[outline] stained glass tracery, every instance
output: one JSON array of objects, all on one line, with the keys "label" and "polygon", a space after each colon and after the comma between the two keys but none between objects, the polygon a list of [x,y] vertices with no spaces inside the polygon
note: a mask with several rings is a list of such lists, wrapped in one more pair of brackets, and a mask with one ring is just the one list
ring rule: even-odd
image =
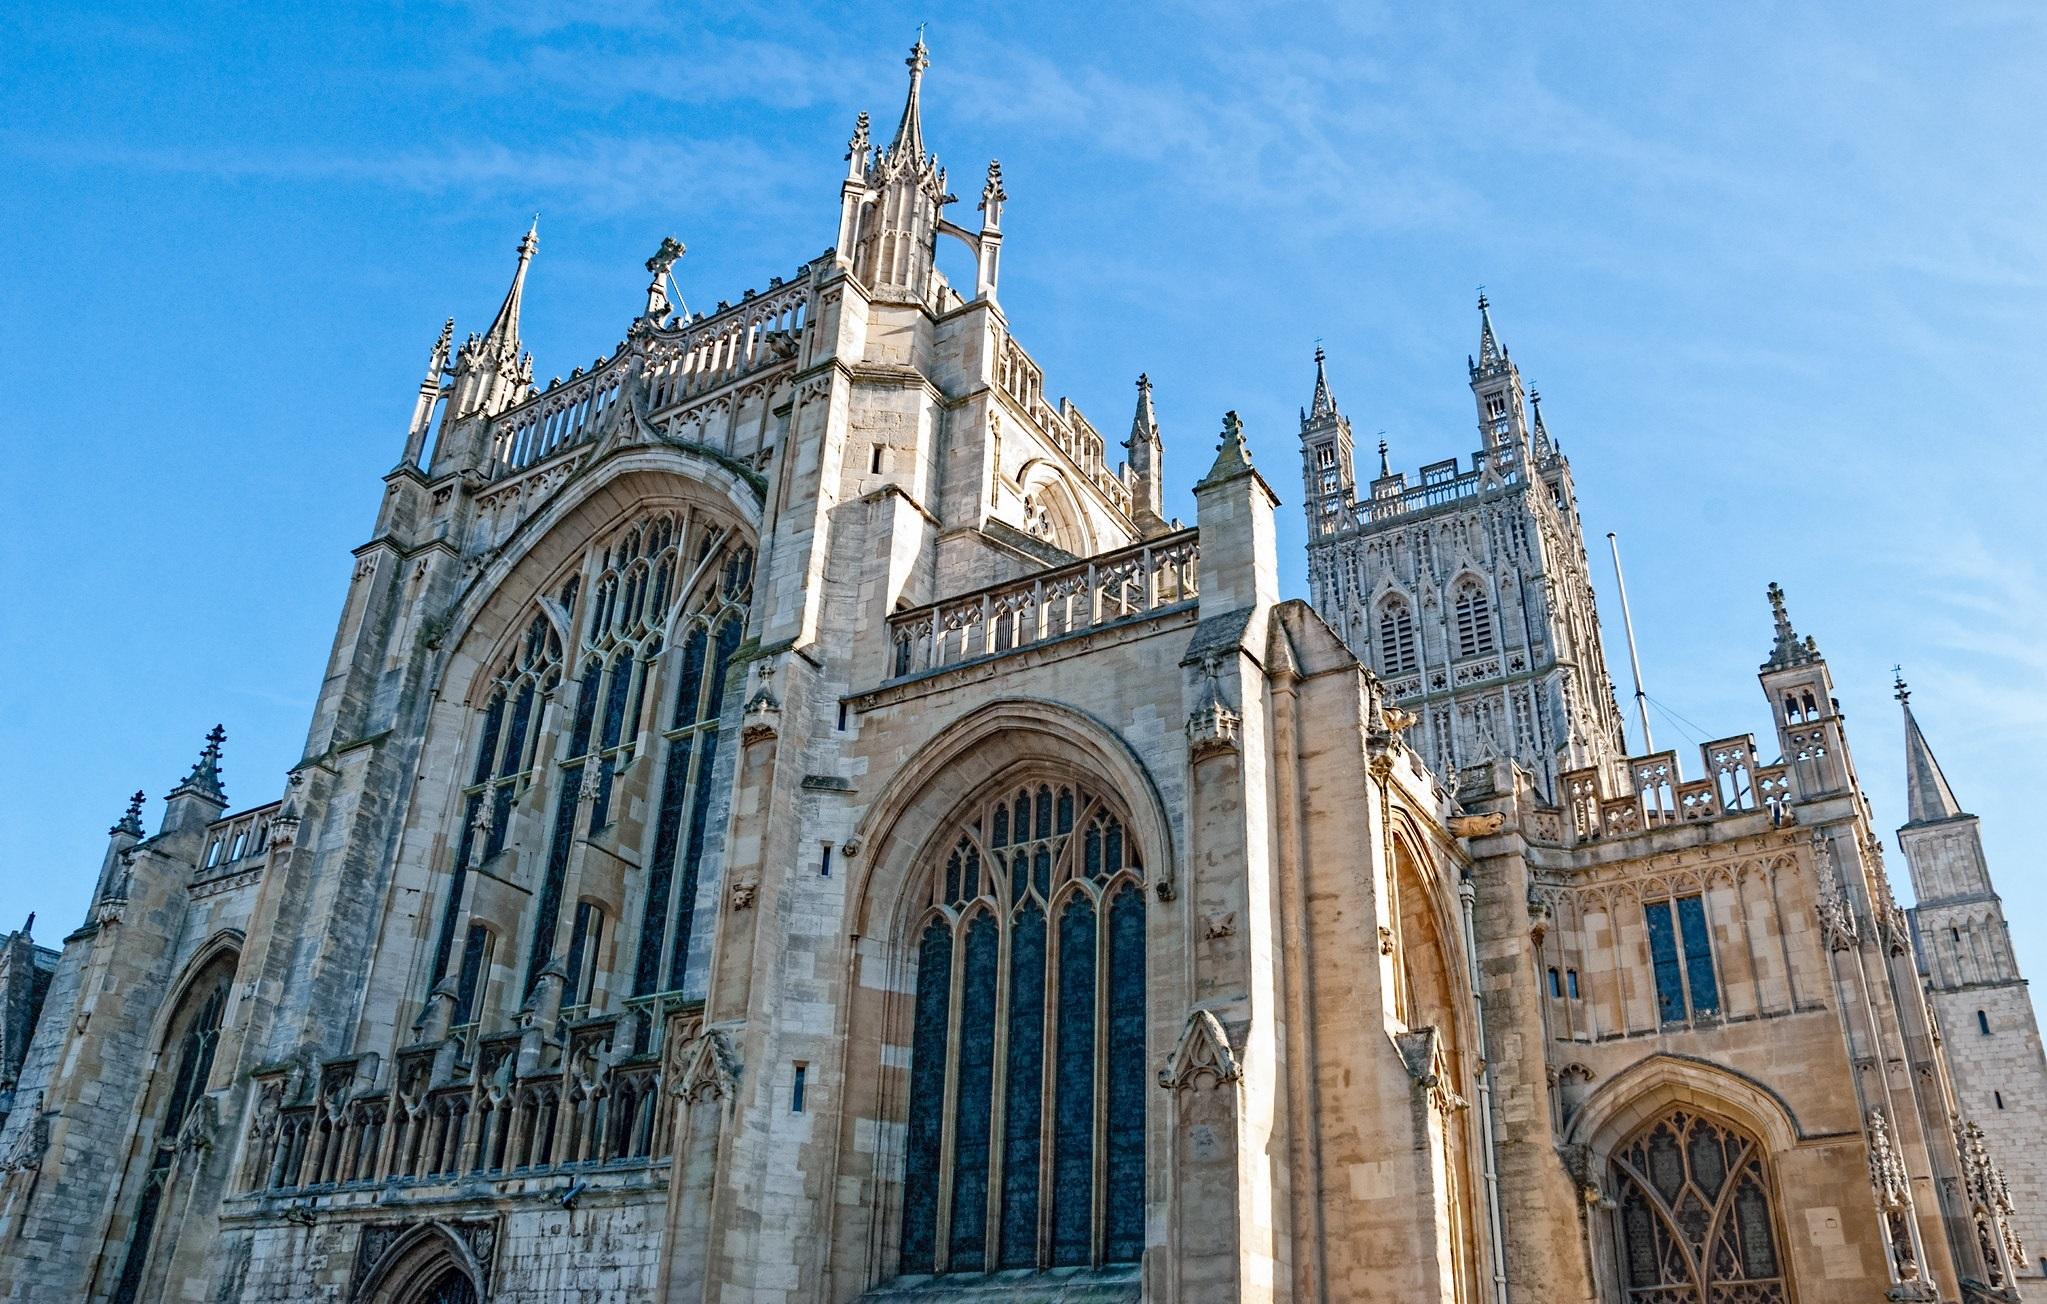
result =
[{"label": "stained glass tracery", "polygon": [[1782,1304],[1790,1298],[1778,1247],[1772,1180],[1760,1142],[1728,1124],[1679,1108],[1645,1128],[1615,1154],[1611,1166],[1622,1274],[1628,1301],[1644,1304]]},{"label": "stained glass tracery", "polygon": [[1011,784],[978,805],[943,840],[931,866],[918,947],[900,1265],[905,1273],[976,1272],[1128,1263],[1140,1258],[1144,1237],[1144,874],[1122,817],[1097,794],[1069,781],[1047,779]]}]

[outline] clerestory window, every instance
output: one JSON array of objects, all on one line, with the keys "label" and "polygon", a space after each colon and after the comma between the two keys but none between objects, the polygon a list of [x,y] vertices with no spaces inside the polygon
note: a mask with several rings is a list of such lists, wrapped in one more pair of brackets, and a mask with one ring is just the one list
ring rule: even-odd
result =
[{"label": "clerestory window", "polygon": [[1694,895],[1647,903],[1645,913],[1661,1023],[1682,1022],[1694,1015],[1716,1014],[1720,1009],[1708,926],[1702,896]]}]

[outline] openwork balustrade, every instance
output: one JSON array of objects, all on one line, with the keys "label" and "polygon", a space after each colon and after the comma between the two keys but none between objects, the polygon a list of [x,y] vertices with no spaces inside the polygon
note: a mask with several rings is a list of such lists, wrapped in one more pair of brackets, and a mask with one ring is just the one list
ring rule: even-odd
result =
[{"label": "openwork balustrade", "polygon": [[677,326],[644,331],[590,371],[553,384],[491,422],[492,475],[509,476],[590,440],[607,427],[617,404],[628,399],[627,384],[641,385],[645,411],[654,416],[793,359],[812,317],[809,268],[804,268],[795,281],[785,284],[775,277],[767,294],[749,293],[741,302]]},{"label": "openwork balustrade", "polygon": [[[1355,504],[1353,508],[1355,524],[1379,522],[1477,497],[1489,487],[1482,453],[1480,462],[1469,470],[1458,473],[1454,461],[1422,469],[1423,483],[1411,487],[1390,486]],[[1493,483],[1503,488],[1518,485],[1525,479],[1519,461],[1503,456],[1495,461]]]},{"label": "openwork balustrade", "polygon": [[995,369],[997,386],[1025,412],[1054,445],[1064,452],[1073,465],[1123,512],[1129,513],[1134,502],[1129,487],[1107,467],[1104,455],[1105,440],[1070,401],[1062,398],[1055,407],[1044,398],[1042,368],[1006,333],[1001,338]]},{"label": "openwork balustrade", "polygon": [[1198,595],[1198,531],[1190,528],[1141,544],[896,614],[889,621],[891,656],[889,678],[899,678],[1021,649],[1078,632],[1194,603]]},{"label": "openwork balustrade", "polygon": [[635,1052],[640,1024],[631,1016],[588,1020],[569,1029],[557,1063],[523,1076],[517,1071],[527,1034],[513,1031],[479,1039],[456,1081],[437,1082],[435,1068],[447,1048],[416,1048],[399,1054],[395,1088],[363,1089],[363,1078],[374,1076],[374,1056],[326,1064],[307,1104],[292,1102],[288,1071],[258,1077],[258,1103],[250,1132],[243,1188],[270,1193],[393,1182],[441,1182],[470,1178],[522,1177],[549,1171],[662,1160],[668,1155],[670,1092],[667,1088],[678,1055],[665,1053],[695,1036],[694,1016],[671,1017],[666,1037]]},{"label": "openwork balustrade", "polygon": [[1674,749],[1626,760],[1626,791],[1609,793],[1598,769],[1567,770],[1559,779],[1564,816],[1556,833],[1577,843],[1624,836],[1645,830],[1757,811],[1767,812],[1775,824],[1789,819],[1793,788],[1787,764],[1759,765],[1753,735],[1743,735],[1707,743],[1699,749],[1706,777],[1684,780]]}]

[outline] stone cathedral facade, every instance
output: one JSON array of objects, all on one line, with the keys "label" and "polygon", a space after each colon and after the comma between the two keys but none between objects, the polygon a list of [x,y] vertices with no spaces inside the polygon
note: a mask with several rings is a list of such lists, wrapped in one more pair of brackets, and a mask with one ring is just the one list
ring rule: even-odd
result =
[{"label": "stone cathedral facade", "polygon": [[[1161,515],[1161,429],[1143,378],[1123,459],[1013,337],[999,299],[1005,187],[994,163],[966,220],[923,136],[921,40],[900,122],[882,145],[858,119],[829,250],[706,312],[684,309],[665,240],[626,338],[590,367],[538,384],[519,332],[535,233],[487,330],[440,336],[347,589],[303,755],[274,801],[232,806],[219,729],[147,830],[140,797],[112,830],[88,915],[52,962],[13,940],[42,1012],[15,1057],[0,1144],[0,1297],[68,1301],[1398,1301],[1743,1304],[2015,1299],[2040,1287],[2040,1047],[1973,831],[1926,752],[1903,839],[1922,902],[1915,924],[1895,902],[1823,659],[1781,602],[1761,679],[1771,735],[1714,741],[1688,778],[1675,752],[1628,756],[1603,661],[1570,473],[1490,324],[1469,370],[1485,445],[1473,469],[1443,462],[1354,491],[1349,428],[1320,369],[1302,424],[1314,602],[1279,592],[1274,493],[1227,413],[1188,526]],[[974,285],[949,284],[933,260],[941,238],[971,250]]]}]

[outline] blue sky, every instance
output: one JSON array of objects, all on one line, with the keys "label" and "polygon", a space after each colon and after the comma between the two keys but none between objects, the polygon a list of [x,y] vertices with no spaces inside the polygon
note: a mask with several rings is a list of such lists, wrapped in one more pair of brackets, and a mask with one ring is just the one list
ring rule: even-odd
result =
[{"label": "blue sky", "polygon": [[79,923],[108,826],[140,786],[152,819],[216,719],[228,727],[226,783],[237,806],[272,798],[298,754],[355,547],[365,539],[438,323],[486,324],[532,212],[543,214],[525,328],[542,379],[607,353],[640,303],[644,258],[671,232],[690,245],[679,279],[693,305],[732,297],[818,254],[833,238],[844,141],[860,108],[893,125],[916,23],[931,19],[926,134],[969,201],[992,154],[1008,178],[1003,302],[1019,337],[1105,432],[1125,429],[1138,371],[1155,378],[1174,510],[1186,516],[1224,409],[1243,412],[1258,461],[1281,494],[1286,585],[1304,592],[1294,428],[1318,338],[1363,450],[1384,430],[1402,467],[1469,452],[1477,440],[1462,362],[1475,343],[1478,284],[1575,467],[1617,676],[1626,671],[1600,534],[1620,531],[1660,744],[1768,726],[1754,673],[1771,640],[1763,587],[1775,578],[1830,660],[1880,827],[1902,820],[1901,732],[1889,667],[1904,663],[1922,721],[1964,803],[1979,815],[2028,970],[2047,975],[2047,888],[2029,844],[2047,716],[2040,419],[2047,181],[2040,158],[2047,13],[2034,4],[1646,5],[1206,6],[1120,19],[1104,8],[725,5],[617,2],[582,22],[547,4],[18,9],[0,41],[0,225],[9,245],[0,317],[8,510],[0,518],[7,611],[0,644],[0,922],[39,909],[46,943]]}]

